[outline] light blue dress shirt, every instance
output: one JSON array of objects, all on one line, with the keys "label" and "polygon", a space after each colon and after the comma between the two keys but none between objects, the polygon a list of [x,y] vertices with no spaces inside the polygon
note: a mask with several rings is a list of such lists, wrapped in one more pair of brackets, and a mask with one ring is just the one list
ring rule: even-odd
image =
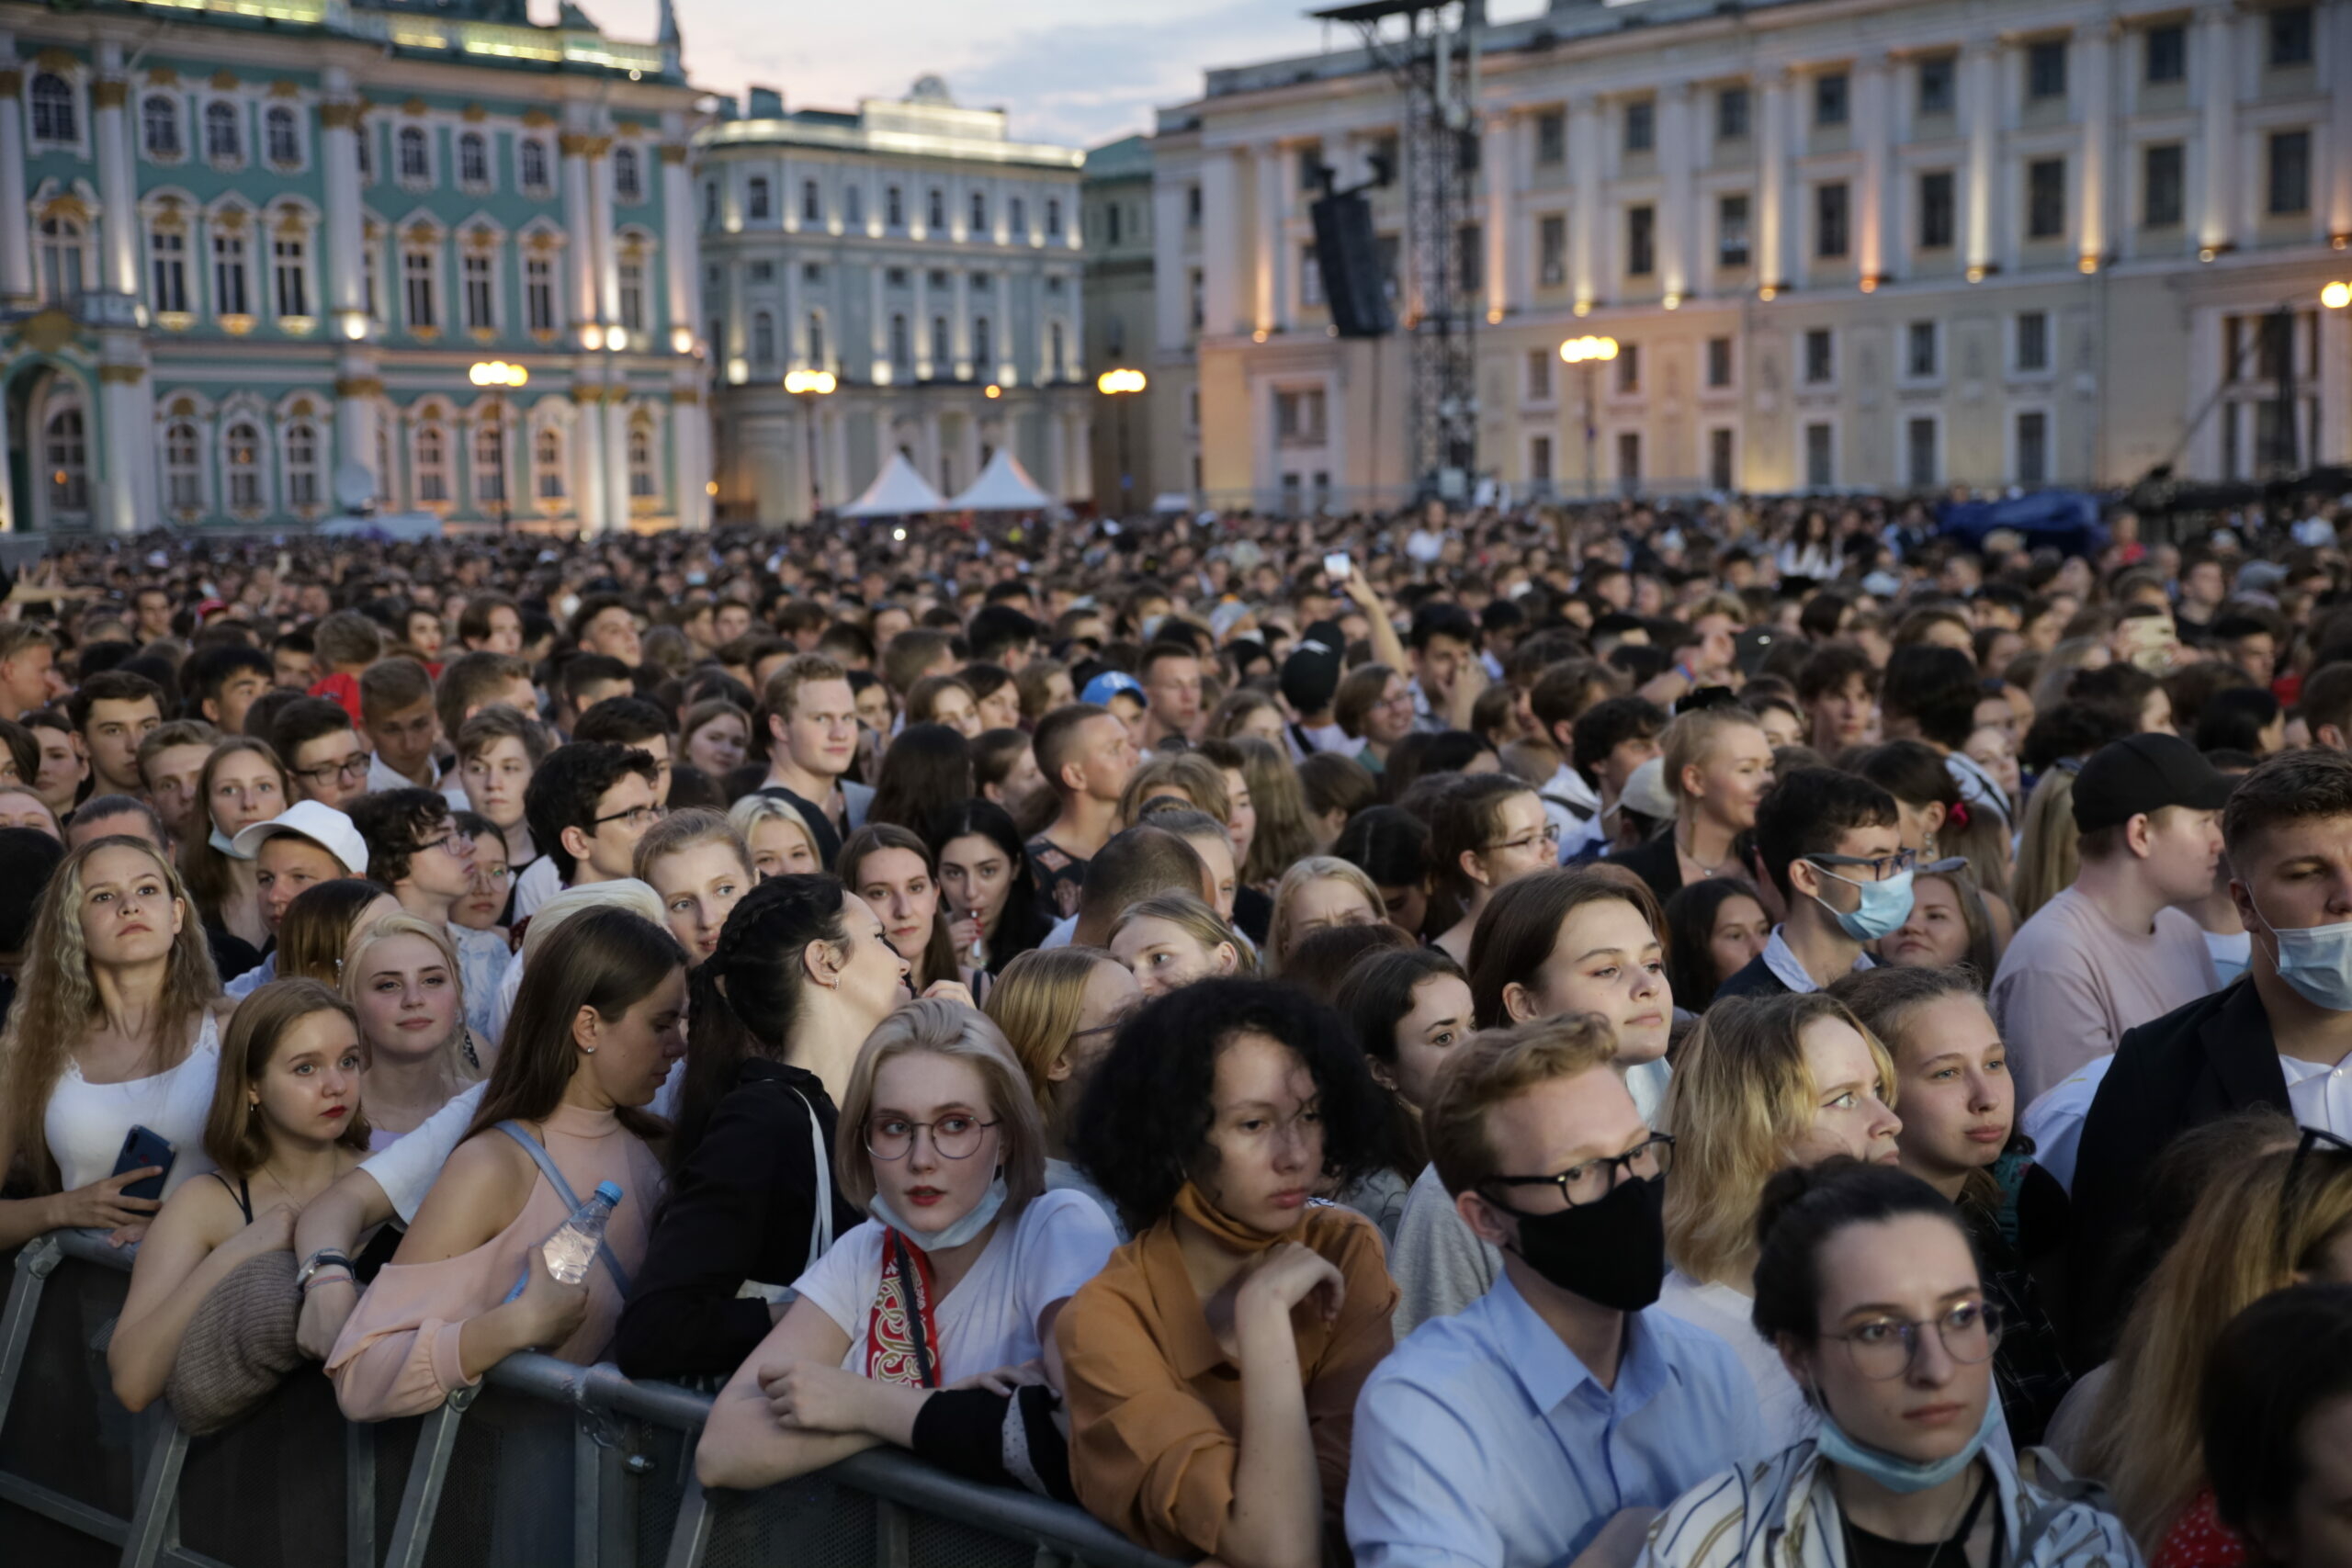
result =
[{"label": "light blue dress shirt", "polygon": [[1358,1568],[1543,1568],[1575,1557],[1621,1507],[1663,1507],[1693,1484],[1760,1455],[1754,1386],[1729,1348],[1713,1335],[1652,1310],[1630,1314],[1615,1388],[1605,1390],[1521,1295],[1507,1270],[1486,1295],[1454,1316],[1430,1320],[1412,1334],[1369,1378],[1357,1401],[1345,1523]]}]

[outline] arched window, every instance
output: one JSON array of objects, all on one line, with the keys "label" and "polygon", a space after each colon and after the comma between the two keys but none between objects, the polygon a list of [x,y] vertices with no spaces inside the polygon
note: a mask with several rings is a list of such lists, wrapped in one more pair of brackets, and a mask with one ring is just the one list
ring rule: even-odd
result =
[{"label": "arched window", "polygon": [[503,502],[505,496],[505,459],[503,425],[493,410],[477,424],[475,429],[473,463],[477,502],[493,504]]},{"label": "arched window", "polygon": [[166,502],[176,513],[199,513],[203,506],[203,478],[199,431],[194,422],[182,419],[166,426],[164,447]]},{"label": "arched window", "polygon": [[272,236],[272,276],[276,313],[282,318],[309,318],[306,258],[307,243],[305,235],[299,230],[284,226]]},{"label": "arched window", "polygon": [[483,186],[489,183],[487,147],[484,138],[479,133],[469,131],[458,138],[459,180],[470,186]]},{"label": "arched window", "polygon": [[159,313],[185,315],[188,311],[187,233],[175,220],[167,224],[160,220],[150,233],[151,276],[151,305]]},{"label": "arched window", "polygon": [[654,468],[653,433],[650,423],[641,420],[629,425],[627,439],[627,457],[629,493],[632,498],[650,498],[657,495]]},{"label": "arched window", "polygon": [[75,299],[86,287],[85,266],[86,232],[79,220],[59,213],[43,219],[39,227],[39,279],[43,299],[55,304]]},{"label": "arched window", "polygon": [[621,327],[633,333],[644,332],[646,328],[645,296],[645,266],[641,258],[625,255],[616,265]]},{"label": "arched window", "polygon": [[769,311],[762,310],[754,312],[752,326],[752,357],[755,365],[764,367],[772,366],[775,358],[775,347],[774,318]]},{"label": "arched window", "polygon": [[47,479],[49,506],[55,513],[78,513],[86,511],[89,505],[86,436],[83,412],[78,405],[57,408],[48,418],[44,431],[43,465]]},{"label": "arched window", "polygon": [[233,513],[257,513],[262,510],[261,440],[258,429],[252,422],[241,421],[229,426],[225,435],[228,509]]},{"label": "arched window", "polygon": [[74,143],[78,141],[78,117],[74,92],[69,81],[54,73],[44,71],[34,75],[28,90],[32,140],[37,142]]},{"label": "arched window", "polygon": [[931,358],[934,367],[934,374],[942,374],[952,362],[952,344],[948,319],[943,315],[933,317],[931,329]]},{"label": "arched window", "polygon": [[542,426],[534,437],[533,457],[537,495],[541,501],[560,501],[566,494],[563,440],[561,432],[553,426]]},{"label": "arched window", "polygon": [[283,438],[286,470],[286,498],[288,508],[301,513],[316,508],[319,501],[319,442],[317,427],[307,421],[297,421],[288,425]]},{"label": "arched window", "polygon": [[245,233],[242,228],[232,230],[215,226],[212,236],[214,269],[214,310],[217,316],[243,316],[252,314]]},{"label": "arched window", "polygon": [[300,151],[295,114],[291,108],[281,104],[268,108],[265,118],[266,157],[274,164],[289,168],[300,162]]},{"label": "arched window", "polygon": [[615,148],[612,156],[612,175],[616,198],[622,201],[635,202],[642,198],[641,162],[637,148],[624,145]]},{"label": "arched window", "polygon": [[419,502],[446,503],[450,498],[447,444],[445,431],[437,424],[423,424],[415,431],[414,465],[416,493]]},{"label": "arched window", "polygon": [[234,102],[215,100],[207,104],[204,113],[206,155],[209,159],[223,162],[239,162],[243,156],[238,108]]},{"label": "arched window", "polygon": [[766,220],[770,216],[770,183],[765,177],[752,176],[747,183],[746,215],[750,220]]},{"label": "arched window", "polygon": [[424,131],[420,127],[405,126],[399,130],[397,141],[399,178],[403,181],[423,182],[430,179],[427,142]]},{"label": "arched window", "polygon": [[549,180],[546,145],[535,139],[526,139],[519,143],[518,156],[521,186],[527,191],[544,191],[548,187]]},{"label": "arched window", "polygon": [[148,156],[154,159],[178,159],[182,153],[177,107],[172,98],[163,94],[152,94],[141,101],[141,125],[142,143]]},{"label": "arched window", "polygon": [[811,367],[822,369],[826,363],[826,348],[824,324],[822,314],[812,312],[807,321],[808,362]]},{"label": "arched window", "polygon": [[976,372],[985,378],[991,374],[993,362],[991,321],[986,317],[976,317],[973,323],[972,350]]}]

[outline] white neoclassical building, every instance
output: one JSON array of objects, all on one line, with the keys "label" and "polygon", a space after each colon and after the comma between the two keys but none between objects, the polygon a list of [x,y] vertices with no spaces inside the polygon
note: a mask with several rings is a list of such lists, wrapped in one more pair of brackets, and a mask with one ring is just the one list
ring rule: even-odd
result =
[{"label": "white neoclassical building", "polygon": [[[855,113],[786,108],[775,92],[752,88],[739,117],[725,117],[695,137],[704,294],[720,378],[714,409],[719,515],[770,522],[799,519],[854,497],[898,452],[945,497],[968,485],[997,450],[1010,450],[1042,489],[1068,502],[1090,496],[1089,422],[1093,395],[1085,356],[1079,149],[1011,141],[1004,110],[959,107],[936,78],[922,78],[905,100],[864,99]],[[831,393],[786,390],[795,372],[831,375]]]},{"label": "white neoclassical building", "polygon": [[[2322,287],[2352,275],[2352,4],[2345,0],[1782,0],[1727,7],[1708,0],[1555,0],[1544,15],[1485,28],[1476,102],[1476,219],[1457,237],[1479,291],[1476,361],[1480,468],[1516,486],[1561,491],[2129,481],[2166,460],[2190,478],[2249,477],[2293,454],[2303,464],[2352,457],[2352,311],[2322,308]],[[1351,185],[1399,137],[1403,103],[1392,78],[1356,48],[1209,73],[1201,96],[1161,112],[1155,144],[1155,446],[1165,468],[1195,458],[1211,500],[1279,504],[1388,498],[1406,487],[1404,347],[1330,336],[1307,209],[1311,168],[1329,164]],[[1590,372],[1561,363],[1559,344],[1583,334],[1613,336],[1622,352]],[[1404,220],[1402,191],[1374,196],[1379,247],[1393,267]],[[2290,335],[2263,324],[2283,305]]]}]

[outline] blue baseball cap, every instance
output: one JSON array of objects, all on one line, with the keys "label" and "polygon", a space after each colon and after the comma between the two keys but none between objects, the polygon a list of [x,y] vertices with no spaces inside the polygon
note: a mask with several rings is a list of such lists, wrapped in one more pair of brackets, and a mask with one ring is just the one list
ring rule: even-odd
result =
[{"label": "blue baseball cap", "polygon": [[1118,671],[1105,671],[1089,681],[1080,694],[1081,702],[1106,706],[1114,696],[1123,694],[1132,694],[1141,701],[1145,700],[1142,685],[1133,675]]}]

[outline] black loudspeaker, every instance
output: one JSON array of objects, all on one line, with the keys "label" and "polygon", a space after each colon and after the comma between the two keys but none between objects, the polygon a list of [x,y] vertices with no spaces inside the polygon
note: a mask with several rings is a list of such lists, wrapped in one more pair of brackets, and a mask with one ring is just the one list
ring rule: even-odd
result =
[{"label": "black loudspeaker", "polygon": [[1393,333],[1396,322],[1387,299],[1368,200],[1360,194],[1328,195],[1312,203],[1311,213],[1316,238],[1317,263],[1329,313],[1340,337],[1374,339]]}]

